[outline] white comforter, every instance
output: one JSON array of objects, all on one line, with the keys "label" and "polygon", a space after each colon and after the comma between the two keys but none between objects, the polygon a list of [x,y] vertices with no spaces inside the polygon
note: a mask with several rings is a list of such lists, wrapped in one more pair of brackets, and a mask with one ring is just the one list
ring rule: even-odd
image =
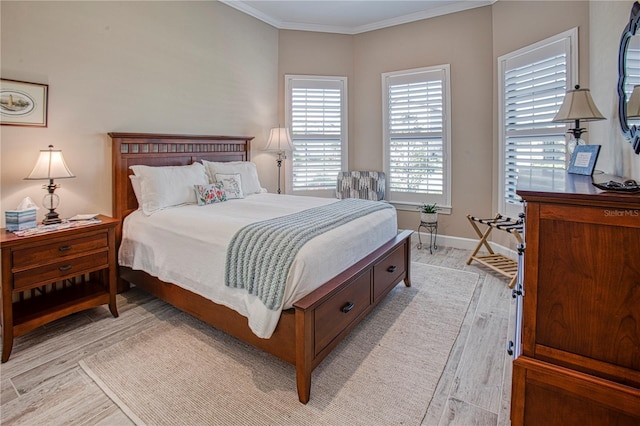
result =
[{"label": "white comforter", "polygon": [[[125,219],[123,227],[123,238],[119,253],[119,264],[144,271],[166,282],[173,283],[215,302],[233,309],[248,318],[249,327],[259,337],[269,339],[278,322],[281,312],[267,309],[261,301],[243,290],[227,287],[224,283],[224,271],[227,245],[238,230],[247,224],[289,214],[338,201],[334,199],[270,194],[265,193],[205,206],[189,205],[166,209],[147,216],[140,211],[134,212]],[[365,256],[397,234],[397,222],[395,209],[383,209],[322,234],[304,245],[294,260],[287,278],[283,309],[291,308],[293,303]]]}]

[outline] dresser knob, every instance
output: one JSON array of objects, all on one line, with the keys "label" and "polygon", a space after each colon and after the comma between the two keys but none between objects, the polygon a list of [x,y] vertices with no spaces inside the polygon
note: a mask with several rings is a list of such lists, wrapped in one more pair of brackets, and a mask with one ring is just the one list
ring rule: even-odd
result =
[{"label": "dresser knob", "polygon": [[397,267],[396,265],[394,265],[390,266],[387,270],[388,272],[392,273],[396,271]]},{"label": "dresser knob", "polygon": [[59,251],[63,252],[66,251],[70,250],[73,247],[68,245],[67,246],[63,246],[59,247]]},{"label": "dresser knob", "polygon": [[72,269],[72,265],[65,265],[67,266],[63,266],[59,267],[59,271],[63,272]]}]

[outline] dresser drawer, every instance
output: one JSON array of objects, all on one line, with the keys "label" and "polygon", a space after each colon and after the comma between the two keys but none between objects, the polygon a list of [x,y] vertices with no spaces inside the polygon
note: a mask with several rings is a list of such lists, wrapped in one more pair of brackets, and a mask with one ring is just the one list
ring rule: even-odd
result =
[{"label": "dresser drawer", "polygon": [[357,278],[345,288],[318,307],[315,312],[315,353],[317,354],[323,349],[343,330],[364,311],[369,307],[370,303],[371,275],[371,271],[367,271]]},{"label": "dresser drawer", "polygon": [[391,286],[395,285],[403,274],[405,273],[405,259],[406,255],[405,250],[406,249],[405,245],[401,245],[380,262],[374,266],[374,300],[376,300]]},{"label": "dresser drawer", "polygon": [[108,247],[107,232],[103,233],[63,240],[61,238],[58,242],[16,250],[13,253],[13,267],[16,269],[40,265],[46,262],[54,262],[58,259],[80,255],[90,251]]},{"label": "dresser drawer", "polygon": [[108,250],[85,256],[60,261],[55,263],[33,268],[20,272],[14,273],[14,290],[18,291],[44,284],[61,280],[108,267]]},{"label": "dresser drawer", "polygon": [[513,362],[513,393],[519,397],[512,401],[512,413],[511,420],[513,425],[578,425],[582,426],[617,425],[637,426],[640,422],[640,389],[625,386],[596,377],[523,356]]}]

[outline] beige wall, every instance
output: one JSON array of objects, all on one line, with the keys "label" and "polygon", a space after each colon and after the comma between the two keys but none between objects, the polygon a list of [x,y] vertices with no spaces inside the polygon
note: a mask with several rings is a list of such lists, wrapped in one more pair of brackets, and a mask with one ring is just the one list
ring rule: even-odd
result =
[{"label": "beige wall", "polygon": [[[579,68],[578,73],[579,83],[584,87],[590,87],[589,70],[589,1],[523,1],[503,0],[492,4],[493,20],[493,53],[494,87],[492,92],[494,113],[493,120],[493,176],[492,209],[497,210],[499,195],[497,191],[498,185],[499,161],[498,105],[497,94],[498,90],[497,59],[501,56],[527,46],[575,27],[578,27],[578,46]],[[508,247],[515,248],[515,240],[510,235],[503,233],[493,233],[493,240]],[[588,140],[588,132],[584,137]]]},{"label": "beige wall", "polygon": [[[382,111],[381,74],[385,72],[445,64],[451,64],[452,120],[453,215],[440,216],[440,233],[471,236],[464,216],[475,209],[490,210],[491,181],[492,136],[490,99],[492,91],[491,56],[491,8],[485,7],[463,12],[352,36],[296,31],[281,31],[279,49],[279,79],[282,94],[284,74],[306,74],[348,76],[349,98],[349,168],[353,170],[382,170]],[[417,224],[418,212],[413,211],[399,211],[399,227],[414,229]],[[283,98],[281,94],[280,113],[284,113]]]},{"label": "beige wall", "polygon": [[[347,137],[350,141],[354,131],[351,121],[354,114],[354,97],[352,89],[355,82],[353,71],[353,37],[349,35],[296,31],[281,30],[279,34],[279,54],[278,97],[279,122],[284,125],[284,109],[285,75],[291,74],[347,77],[347,98],[349,127]],[[289,157],[283,164],[283,177],[282,182],[283,193],[287,192],[287,185],[291,183],[291,179],[285,179],[287,170],[291,170],[291,160]],[[304,195],[318,195],[312,192]]]},{"label": "beige wall", "polygon": [[[1,76],[5,78],[49,84],[49,128],[1,126],[1,210],[14,208],[23,197],[29,196],[39,204],[44,194],[39,181],[23,181],[35,163],[39,150],[50,144],[61,149],[70,168],[77,177],[61,181],[59,214],[63,217],[90,212],[111,213],[111,161],[109,132],[116,131],[193,134],[255,135],[252,157],[259,165],[261,181],[271,189],[276,189],[276,175],[271,156],[259,151],[265,145],[270,127],[277,125],[277,86],[278,30],[218,2],[17,2],[1,1]],[[40,208],[38,220],[46,213]]]},{"label": "beige wall", "polygon": [[[351,43],[348,36],[340,38],[337,48],[342,54],[322,59],[322,69],[331,76],[349,71],[349,61],[344,59],[346,49],[352,49],[353,76],[349,82],[349,168],[382,170],[381,74],[385,72],[451,63],[452,119],[452,210],[450,215],[439,215],[439,234],[457,237],[477,238],[466,220],[466,215],[491,216],[497,209],[497,177],[498,157],[497,126],[497,57],[574,27],[579,27],[581,82],[589,82],[589,8],[587,2],[500,1],[490,6],[356,35]],[[281,31],[279,55],[279,78],[298,69],[304,69],[310,59],[299,54],[309,45],[320,51],[325,49],[326,34]],[[399,211],[399,227],[415,229],[419,220],[417,211]],[[291,48],[292,40],[296,40],[296,49]],[[319,74],[312,66],[308,72]]]},{"label": "beige wall", "polygon": [[618,54],[621,35],[623,30],[629,22],[629,15],[634,1],[599,1],[591,3],[590,12],[591,39],[590,48],[590,55],[591,93],[599,109],[607,119],[606,121],[593,122],[590,126],[590,143],[602,145],[601,151],[597,165],[597,169],[616,175],[640,179],[640,156],[634,153],[631,145],[622,135],[619,125],[617,88],[618,76]]},{"label": "beige wall", "polygon": [[[217,2],[0,2],[2,77],[50,84],[49,128],[0,126],[1,210],[12,208],[26,195],[39,203],[44,193],[39,183],[25,180],[39,151],[51,143],[62,150],[76,178],[62,181],[60,214],[67,216],[82,212],[111,213],[110,142],[106,132],[117,131],[248,135],[256,136],[252,154],[264,185],[274,191],[277,177],[273,156],[262,152],[270,128],[284,121],[284,74],[340,75],[349,77],[349,166],[353,169],[382,169],[381,72],[451,63],[453,171],[453,214],[440,216],[440,234],[475,238],[465,218],[466,214],[489,215],[497,206],[497,57],[576,26],[580,37],[580,83],[590,86],[594,99],[608,120],[589,124],[588,140],[603,144],[599,170],[640,178],[640,156],[632,155],[630,146],[619,133],[616,113],[617,53],[620,34],[628,19],[632,1],[579,2],[500,1],[490,6],[352,36],[298,31],[281,31]],[[399,211],[401,228],[416,228],[417,211]]]},{"label": "beige wall", "polygon": [[[366,33],[355,36],[354,51],[355,85],[351,89],[354,94],[353,137],[350,144],[350,168],[383,170],[382,136],[382,91],[381,74],[386,72],[447,64],[451,65],[452,147],[452,215],[439,215],[439,232],[446,235],[471,236],[471,229],[466,222],[466,214],[490,210],[491,176],[492,135],[490,103],[492,88],[491,36],[491,7],[485,7]],[[417,210],[399,211],[399,227],[415,229],[419,222]]]}]

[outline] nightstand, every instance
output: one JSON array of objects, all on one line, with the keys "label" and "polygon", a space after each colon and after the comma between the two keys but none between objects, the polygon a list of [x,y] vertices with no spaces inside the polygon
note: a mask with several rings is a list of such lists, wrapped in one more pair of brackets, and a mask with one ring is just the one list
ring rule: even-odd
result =
[{"label": "nightstand", "polygon": [[29,236],[21,237],[0,228],[0,244],[2,263],[1,323],[3,347],[1,361],[6,363],[11,353],[14,338],[62,317],[107,303],[114,318],[118,316],[116,301],[116,256],[115,233],[119,221],[106,216],[99,215],[101,222]]}]

